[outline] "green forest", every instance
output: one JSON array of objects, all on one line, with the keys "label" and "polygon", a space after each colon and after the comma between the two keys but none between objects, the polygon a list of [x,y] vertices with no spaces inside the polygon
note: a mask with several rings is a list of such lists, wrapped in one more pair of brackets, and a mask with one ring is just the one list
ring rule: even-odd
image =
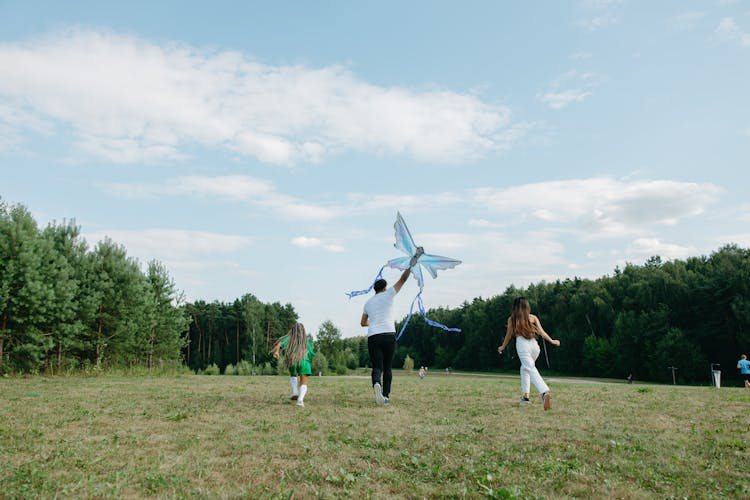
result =
[{"label": "green forest", "polygon": [[[250,293],[230,303],[198,301],[187,303],[164,266],[155,260],[143,265],[127,255],[126,248],[106,238],[89,249],[74,221],[39,227],[26,207],[0,202],[0,373],[56,373],[136,367],[155,369],[187,367],[197,373],[275,374],[276,362],[270,357],[270,345],[299,318],[292,304],[263,303]],[[435,369],[482,371],[515,371],[518,367],[513,346],[501,356],[495,351],[503,336],[512,300],[519,295],[528,298],[546,331],[563,343],[559,348],[546,345],[537,363],[540,368],[566,375],[624,378],[629,374],[641,381],[671,382],[673,366],[678,383],[708,384],[711,363],[721,364],[725,379],[739,378],[735,366],[740,353],[750,350],[750,250],[727,244],[710,255],[664,262],[656,255],[642,265],[630,264],[596,280],[572,278],[552,283],[541,282],[522,289],[511,287],[491,298],[474,298],[457,308],[428,310],[431,319],[463,329],[461,333],[448,333],[428,326],[418,317],[413,318],[399,342],[393,366],[411,363]],[[327,321],[315,333],[315,372],[341,374],[369,364],[365,337],[343,338],[337,326]]]},{"label": "green forest", "polygon": [[495,351],[504,336],[506,320],[514,297],[525,296],[547,332],[554,338],[561,340],[561,347],[546,345],[536,364],[562,374],[600,377],[625,378],[631,373],[636,380],[671,383],[673,366],[678,383],[710,383],[711,364],[719,364],[726,379],[740,379],[736,367],[739,356],[750,348],[750,251],[729,244],[710,255],[666,262],[654,256],[642,265],[627,264],[624,269],[615,269],[613,274],[593,280],[574,278],[552,283],[538,283],[521,290],[510,286],[503,294],[488,299],[476,298],[457,309],[431,310],[430,318],[445,324],[462,328],[462,333],[445,335],[417,320],[410,323],[399,344],[397,357],[409,355],[417,364],[466,370],[514,370],[520,365],[512,348],[501,357]]}]

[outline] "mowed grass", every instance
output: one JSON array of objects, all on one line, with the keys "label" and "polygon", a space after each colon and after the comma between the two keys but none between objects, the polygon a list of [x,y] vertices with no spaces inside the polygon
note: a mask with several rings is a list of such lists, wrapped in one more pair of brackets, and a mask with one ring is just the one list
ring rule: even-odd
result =
[{"label": "mowed grass", "polygon": [[333,497],[410,498],[460,497],[531,498],[669,498],[746,498],[750,496],[750,393],[745,389],[614,384],[585,384],[551,378],[552,410],[544,412],[537,396],[528,407],[517,406],[519,378],[430,374],[422,381],[414,374],[399,373],[395,378],[391,407],[375,406],[367,377],[312,377],[304,409],[290,404],[288,377],[178,376],[171,378],[124,377],[74,378],[0,378],[0,498],[69,497],[329,498]]}]

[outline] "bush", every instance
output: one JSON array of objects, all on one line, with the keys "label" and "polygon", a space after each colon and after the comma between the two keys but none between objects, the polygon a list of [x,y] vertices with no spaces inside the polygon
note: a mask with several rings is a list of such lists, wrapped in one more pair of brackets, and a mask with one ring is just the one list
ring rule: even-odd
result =
[{"label": "bush", "polygon": [[312,360],[311,366],[313,375],[317,375],[318,373],[327,374],[329,367],[327,359],[325,355],[320,351]]},{"label": "bush", "polygon": [[276,369],[272,366],[270,362],[266,362],[262,367],[261,372],[262,375],[275,375],[276,373]]},{"label": "bush", "polygon": [[346,349],[344,357],[346,366],[349,370],[356,370],[359,366],[359,359],[350,349]]},{"label": "bush", "polygon": [[224,375],[237,375],[237,368],[232,364],[228,364],[225,368]]},{"label": "bush", "polygon": [[236,374],[243,376],[252,375],[253,371],[252,370],[252,366],[247,360],[241,360],[237,365],[236,370]]},{"label": "bush", "polygon": [[215,364],[210,364],[212,365],[207,366],[203,372],[204,375],[219,375],[220,371],[219,367]]},{"label": "bush", "polygon": [[345,366],[337,366],[336,369],[336,374],[339,375],[347,375],[349,372],[347,367]]},{"label": "bush", "polygon": [[414,360],[408,355],[406,355],[403,365],[404,372],[405,371],[411,372],[413,370],[414,366]]}]

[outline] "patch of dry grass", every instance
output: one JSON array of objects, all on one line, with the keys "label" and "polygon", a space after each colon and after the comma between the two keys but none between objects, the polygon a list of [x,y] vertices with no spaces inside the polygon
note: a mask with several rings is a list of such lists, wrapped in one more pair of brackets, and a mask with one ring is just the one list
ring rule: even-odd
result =
[{"label": "patch of dry grass", "polygon": [[287,400],[289,388],[287,377],[182,376],[170,378],[0,378],[0,496],[9,498],[46,497],[264,497],[325,498],[346,496],[379,498],[486,497],[613,497],[628,498],[679,497],[750,497],[747,468],[750,463],[750,394],[743,389],[572,383],[552,380],[553,409],[545,413],[537,399],[528,407],[517,406],[518,378],[430,375],[421,381],[416,375],[399,374],[395,379],[392,406],[375,406],[367,377],[312,377],[305,408],[297,408]]}]

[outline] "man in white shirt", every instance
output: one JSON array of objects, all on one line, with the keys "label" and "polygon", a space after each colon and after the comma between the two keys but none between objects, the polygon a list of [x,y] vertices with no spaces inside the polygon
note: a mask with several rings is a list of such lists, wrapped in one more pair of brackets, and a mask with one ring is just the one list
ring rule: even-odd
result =
[{"label": "man in white shirt", "polygon": [[409,266],[402,274],[398,281],[389,290],[386,280],[380,278],[372,285],[376,294],[365,303],[361,321],[361,327],[368,327],[368,350],[372,366],[371,378],[375,395],[375,399],[378,404],[389,404],[389,400],[392,378],[392,363],[396,345],[395,338],[395,323],[392,310],[393,300],[408,278],[411,268],[419,257],[419,252],[412,259]]}]

